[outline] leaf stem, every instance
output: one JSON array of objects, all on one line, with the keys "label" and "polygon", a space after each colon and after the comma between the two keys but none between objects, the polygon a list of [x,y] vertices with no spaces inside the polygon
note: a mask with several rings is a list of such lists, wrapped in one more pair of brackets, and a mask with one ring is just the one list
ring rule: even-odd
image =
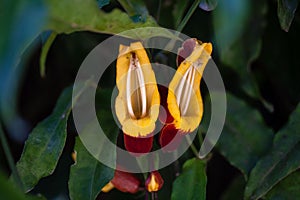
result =
[{"label": "leaf stem", "polygon": [[196,157],[199,159],[200,159],[198,154],[198,150],[197,149],[193,143],[193,142],[190,137],[191,136],[187,135],[186,138],[187,141],[190,146],[191,149],[195,156]]},{"label": "leaf stem", "polygon": [[198,129],[197,136],[198,134],[198,139],[200,147],[201,147],[201,146],[203,142],[202,132],[200,126]]},{"label": "leaf stem", "polygon": [[194,12],[200,3],[201,0],[195,0],[192,5],[188,11],[188,12],[183,19],[179,25],[178,24],[177,31],[180,32],[181,32]]},{"label": "leaf stem", "polygon": [[22,191],[24,191],[24,189],[23,182],[22,182],[17,170],[15,166],[13,157],[11,152],[5,135],[2,126],[1,122],[0,124],[0,133],[1,143],[6,157],[8,162],[8,164],[11,170],[12,174],[12,176],[14,180]]},{"label": "leaf stem", "polygon": [[[198,6],[201,0],[195,0],[194,2],[183,19],[178,26],[176,30],[178,32],[174,34],[176,35],[174,36],[178,36],[183,29],[194,12]],[[171,39],[165,47],[164,49],[168,51],[171,51],[172,50],[174,46],[176,41],[175,39]]]},{"label": "leaf stem", "polygon": [[45,70],[46,72],[46,65],[45,67],[48,51],[49,53],[49,50],[53,43],[57,35],[57,33],[53,31],[48,38],[46,42],[42,48],[42,50],[40,58],[40,73],[41,77],[45,77],[46,74]]},{"label": "leaf stem", "polygon": [[157,24],[159,22],[161,9],[161,0],[158,0],[158,7],[156,17]]}]

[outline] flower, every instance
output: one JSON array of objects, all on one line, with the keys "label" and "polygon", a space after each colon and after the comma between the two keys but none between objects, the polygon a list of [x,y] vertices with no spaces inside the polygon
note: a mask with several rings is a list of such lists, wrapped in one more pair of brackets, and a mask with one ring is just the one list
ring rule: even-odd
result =
[{"label": "flower", "polygon": [[141,182],[140,181],[134,174],[117,170],[115,170],[115,173],[113,179],[100,190],[103,192],[108,192],[114,188],[115,188],[121,191],[122,192],[134,193],[138,192]]},{"label": "flower", "polygon": [[156,192],[161,189],[164,183],[164,181],[161,176],[159,172],[158,171],[155,171],[151,172],[149,177],[147,179],[145,183],[145,186],[148,192]]},{"label": "flower", "polygon": [[152,134],[155,128],[155,123],[158,117],[159,111],[160,97],[156,83],[155,75],[146,52],[140,42],[134,42],[128,46],[120,45],[119,50],[119,55],[117,60],[116,73],[116,84],[119,91],[115,104],[116,115],[121,124],[124,137],[125,148],[130,152],[135,153],[148,153],[152,148],[153,136]]},{"label": "flower", "polygon": [[[177,60],[177,64],[179,66],[169,86],[167,93],[168,94],[166,99],[162,99],[162,105],[167,111],[167,119],[160,135],[159,141],[161,146],[167,151],[173,151],[178,145],[178,143],[185,134],[193,132],[199,125],[203,114],[203,105],[200,90],[200,83],[204,69],[208,62],[212,51],[212,47],[211,43],[203,43],[195,39],[190,39],[184,42],[183,47],[179,49]],[[167,148],[168,143],[172,143]]]}]

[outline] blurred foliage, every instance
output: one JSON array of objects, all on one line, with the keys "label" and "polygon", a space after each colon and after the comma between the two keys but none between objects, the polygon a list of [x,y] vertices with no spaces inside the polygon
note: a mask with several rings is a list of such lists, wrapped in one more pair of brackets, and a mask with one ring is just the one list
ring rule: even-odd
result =
[{"label": "blurred foliage", "polygon": [[250,199],[257,199],[261,197],[267,193],[272,187],[282,179],[300,167],[300,134],[298,133],[300,124],[300,103],[295,111],[291,115],[289,121],[286,126],[279,131],[276,135],[273,141],[273,146],[267,155],[261,158],[251,172],[249,179],[246,186],[245,192],[245,196]]},{"label": "blurred foliage", "polygon": [[292,200],[296,197],[299,197],[300,195],[299,185],[300,183],[300,174],[299,170],[295,172],[294,172],[284,179],[278,184],[270,191],[268,193],[266,196],[266,199],[271,200],[277,199],[280,200]]},{"label": "blurred foliage", "polygon": [[[272,130],[265,125],[261,116],[258,111],[250,107],[244,102],[228,93],[227,96],[227,114],[224,128],[221,136],[218,142],[217,147],[222,155],[227,158],[230,163],[234,166],[241,170],[241,171],[247,179],[248,174],[255,165],[259,158],[263,155],[270,149],[273,136]],[[241,152],[241,147],[244,147],[242,151]]]},{"label": "blurred foliage", "polygon": [[36,196],[26,195],[12,184],[13,183],[7,183],[7,180],[1,172],[0,177],[0,198],[4,200],[8,199],[7,200],[11,199],[16,200],[42,200],[45,199],[41,196]]},{"label": "blurred foliage", "polygon": [[286,31],[288,31],[293,20],[294,16],[296,10],[298,5],[298,1],[296,0],[278,0],[278,15],[280,24],[282,29]]},{"label": "blurred foliage", "polygon": [[[65,0],[34,1],[30,0],[0,0],[0,108],[1,124],[6,135],[1,134],[1,141],[9,145],[1,145],[0,154],[1,159],[0,168],[0,199],[37,199],[31,196],[40,193],[48,199],[145,199],[146,192],[142,191],[134,195],[121,193],[115,189],[106,194],[99,191],[113,177],[113,170],[103,165],[90,155],[78,138],[71,116],[71,87],[80,65],[87,54],[98,44],[110,36],[133,28],[159,26],[177,30],[183,28],[183,33],[204,41],[212,41],[214,49],[212,57],[218,66],[226,86],[228,106],[225,127],[216,148],[208,160],[200,160],[194,157],[191,151],[187,151],[180,159],[164,169],[159,170],[165,181],[163,188],[157,193],[158,199],[279,199],[286,200],[299,198],[300,138],[300,86],[299,82],[300,64],[298,53],[300,26],[300,16],[297,10],[298,0],[229,0],[225,1],[209,0],[188,1],[170,0],[120,0],[116,1],[102,0],[77,0],[72,2]],[[122,143],[110,109],[110,94],[115,82],[115,72],[113,64],[105,73],[104,84],[108,89],[100,87],[96,97],[99,119],[111,140],[118,144]],[[22,183],[24,187],[19,190],[15,180],[6,178],[12,173],[6,160],[14,159]],[[202,86],[206,109],[201,131],[205,132],[209,117],[209,98],[204,84]],[[159,33],[142,31],[131,39],[141,39],[157,35],[165,35],[174,37],[169,31],[163,31]],[[166,64],[174,63],[174,56],[160,52],[151,56],[153,61],[162,56]],[[71,166],[71,152],[75,149],[78,155],[76,162]],[[201,139],[193,142],[196,148],[200,148]],[[116,159],[116,150],[111,150],[111,158]],[[92,132],[93,127],[89,126],[85,131]],[[30,196],[21,192],[30,190]],[[99,140],[99,152],[103,146]],[[144,180],[143,174],[139,174],[140,179]],[[6,152],[10,150],[13,158]],[[101,105],[107,105],[103,111]],[[2,138],[7,136],[8,142]]]}]

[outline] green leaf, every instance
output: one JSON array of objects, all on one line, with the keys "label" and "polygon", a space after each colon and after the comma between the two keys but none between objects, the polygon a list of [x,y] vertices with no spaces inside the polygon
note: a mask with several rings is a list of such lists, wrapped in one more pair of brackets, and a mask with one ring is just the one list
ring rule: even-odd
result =
[{"label": "green leaf", "polygon": [[67,134],[66,132],[68,116],[69,116],[71,109],[72,87],[68,87],[70,88],[65,89],[58,100],[54,110],[51,115],[37,125],[30,134],[27,140],[21,157],[16,166],[25,189],[27,191],[31,190],[37,183],[40,179],[49,175],[53,173],[64,147]]},{"label": "green leaf", "polygon": [[[113,34],[117,34],[124,31],[136,28],[149,27],[158,27],[155,21],[152,17],[147,15],[144,23],[134,23],[127,14],[115,8],[111,13],[106,13],[98,8],[97,3],[93,0],[78,0],[75,2],[71,3],[67,0],[48,0],[49,16],[49,22],[45,28],[53,30],[59,33],[71,33],[77,31],[88,31],[100,33]],[[146,38],[156,33],[145,31],[142,36],[140,33],[137,38],[136,34],[128,36],[136,39]],[[164,34],[167,34],[170,36],[170,32]]]},{"label": "green leaf", "polygon": [[90,200],[94,200],[100,192],[103,187],[112,179],[114,174],[114,170],[102,164],[89,153],[81,142],[80,138],[76,138],[75,150],[77,153],[77,160],[75,164],[71,168],[70,174],[69,185],[70,198],[73,200],[80,200],[85,199]]},{"label": "green leaf", "polygon": [[[99,33],[116,34],[126,30],[143,27],[158,27],[155,21],[152,17],[147,15],[145,19],[145,23],[134,23],[127,14],[118,10],[114,10],[110,13],[106,13],[98,8],[96,0],[77,0],[71,3],[69,0],[25,1],[5,1],[0,10],[1,15],[0,20],[0,30],[1,34],[0,43],[0,91],[0,114],[9,132],[13,135],[24,135],[25,128],[21,126],[17,127],[12,124],[16,121],[23,122],[17,112],[17,98],[20,81],[22,79],[25,69],[23,63],[19,63],[21,55],[41,32],[51,30],[58,33],[71,33],[77,31],[90,31]],[[160,35],[173,36],[169,31],[163,30],[155,32],[147,30],[143,30],[136,34],[128,34],[123,36],[137,39],[146,38],[150,36]],[[42,55],[41,62],[42,67],[47,51],[47,47]],[[32,43],[32,47],[36,45],[36,43]]]},{"label": "green leaf", "polygon": [[214,10],[217,6],[218,2],[218,0],[201,0],[200,4],[199,5],[200,8],[206,11],[210,11]]},{"label": "green leaf", "polygon": [[38,197],[26,195],[20,191],[8,180],[4,177],[2,173],[0,173],[0,199],[5,200],[41,200],[45,198],[39,197]]},{"label": "green leaf", "polygon": [[[80,199],[95,199],[101,190],[101,188],[107,184],[113,177],[114,173],[114,170],[104,165],[97,160],[94,156],[99,157],[99,156],[103,157],[104,156],[110,160],[110,162],[116,162],[116,148],[110,149],[109,153],[104,155],[103,150],[107,149],[106,144],[102,141],[97,141],[97,145],[89,148],[97,148],[97,155],[91,155],[87,150],[79,138],[76,138],[75,150],[77,153],[77,161],[71,168],[69,183],[70,196],[72,200]],[[89,135],[90,142],[86,140],[84,144],[96,144],[93,136],[97,133],[96,130],[96,126],[98,126],[98,120],[104,132],[111,141],[116,144],[117,137],[119,132],[119,130],[116,124],[112,115],[111,108],[111,95],[112,91],[108,89],[101,89],[97,90],[96,97],[96,107],[98,119],[91,122],[86,126],[80,134],[83,135]]]},{"label": "green leaf", "polygon": [[201,200],[205,200],[206,196],[206,187],[207,179],[205,169],[206,171],[206,164],[204,161],[194,158],[189,160],[188,160],[184,163],[183,168],[182,174],[179,175],[176,179],[173,184],[172,194],[171,199],[174,200],[183,200],[181,199],[192,200],[197,199]]},{"label": "green leaf", "polygon": [[144,2],[139,0],[118,0],[119,4],[120,3],[127,13],[131,18],[134,22],[144,22],[147,20],[148,12],[148,11]]},{"label": "green leaf", "polygon": [[288,32],[291,24],[294,17],[294,15],[298,5],[298,0],[277,0],[278,4],[278,8],[277,12],[281,28],[287,32]]},{"label": "green leaf", "polygon": [[269,191],[265,197],[265,199],[270,200],[294,200],[299,198],[300,196],[300,171],[297,171],[291,174],[280,182],[270,191]]},{"label": "green leaf", "polygon": [[217,147],[221,154],[234,166],[241,170],[245,177],[246,178],[251,169],[254,167],[259,158],[263,155],[268,151],[272,144],[273,134],[272,130],[265,125],[262,117],[258,111],[252,108],[243,101],[227,93],[227,114],[224,128],[219,140],[217,144]]},{"label": "green leaf", "polygon": [[221,62],[225,65],[233,69],[238,75],[241,88],[252,97],[259,97],[260,95],[257,86],[252,77],[250,71],[250,66],[253,61],[258,58],[260,52],[262,40],[261,40],[265,25],[265,17],[267,9],[265,0],[247,0],[243,1],[229,0],[227,1],[219,1],[218,7],[212,12],[213,16],[213,25],[215,32],[216,45]]},{"label": "green leaf", "polygon": [[270,152],[260,160],[258,161],[256,165],[251,172],[245,191],[245,198],[253,200],[258,199],[265,195],[271,188],[281,180],[296,170],[300,167],[300,132],[299,134],[300,126],[300,103],[290,117],[288,124],[277,133],[275,137],[273,142],[273,146]]}]

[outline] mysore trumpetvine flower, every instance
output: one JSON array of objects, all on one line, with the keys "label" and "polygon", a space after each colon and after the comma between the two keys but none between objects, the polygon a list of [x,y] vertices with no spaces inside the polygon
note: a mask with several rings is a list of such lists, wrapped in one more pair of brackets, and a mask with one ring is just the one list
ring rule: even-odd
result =
[{"label": "mysore trumpetvine flower", "polygon": [[127,172],[121,171],[120,171],[116,169],[114,175],[113,179],[108,183],[100,190],[103,192],[108,192],[114,188],[118,189],[120,191],[124,192],[133,193],[133,194],[139,191],[139,188],[141,184],[141,181],[137,178],[135,174]]},{"label": "mysore trumpetvine flower", "polygon": [[129,152],[138,153],[146,153],[151,150],[153,141],[153,132],[155,128],[155,123],[158,117],[159,112],[160,98],[156,82],[155,75],[146,52],[140,42],[134,42],[128,46],[120,45],[119,50],[119,55],[117,60],[116,83],[119,93],[116,99],[115,108],[117,117],[122,127],[124,138],[125,147]]},{"label": "mysore trumpetvine flower", "polygon": [[157,171],[152,171],[145,182],[145,186],[148,192],[156,192],[161,189],[164,183],[164,181],[159,172]]},{"label": "mysore trumpetvine flower", "polygon": [[163,105],[167,111],[167,117],[165,122],[165,125],[161,131],[159,141],[161,146],[164,147],[171,142],[175,145],[169,145],[172,147],[164,150],[170,151],[174,150],[178,141],[171,141],[177,136],[182,136],[185,134],[193,132],[199,125],[203,114],[203,105],[200,90],[200,83],[204,69],[208,62],[212,51],[212,47],[211,43],[203,43],[195,39],[189,39],[183,43],[183,47],[179,49],[177,61],[178,68],[167,90],[160,88],[160,90],[164,92],[168,90],[167,99],[162,99]]}]

